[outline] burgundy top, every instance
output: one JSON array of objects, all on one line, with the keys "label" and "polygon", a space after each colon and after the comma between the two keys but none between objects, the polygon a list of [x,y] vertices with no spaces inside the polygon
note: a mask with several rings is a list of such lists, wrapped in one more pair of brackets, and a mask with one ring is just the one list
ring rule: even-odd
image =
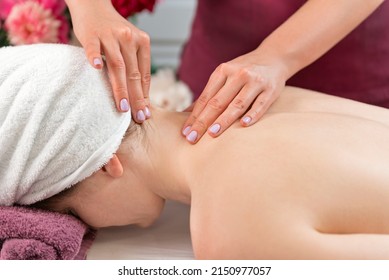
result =
[{"label": "burgundy top", "polygon": [[[182,61],[178,73],[180,79],[187,83],[197,98],[205,86],[210,75],[219,64],[251,51],[258,47],[263,39],[265,38],[307,1],[301,0],[246,0],[242,1],[230,0],[198,0],[198,5],[192,28],[192,33],[182,53]],[[389,1],[385,1],[373,14],[344,39],[318,60],[292,77],[287,84],[319,91],[389,108]]]}]

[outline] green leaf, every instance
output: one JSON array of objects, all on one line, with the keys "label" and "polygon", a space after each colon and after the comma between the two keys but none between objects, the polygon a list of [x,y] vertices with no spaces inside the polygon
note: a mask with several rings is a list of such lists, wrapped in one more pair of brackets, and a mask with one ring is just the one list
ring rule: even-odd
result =
[{"label": "green leaf", "polygon": [[9,40],[8,39],[6,31],[4,29],[0,28],[0,47],[7,46],[11,45],[10,44]]}]

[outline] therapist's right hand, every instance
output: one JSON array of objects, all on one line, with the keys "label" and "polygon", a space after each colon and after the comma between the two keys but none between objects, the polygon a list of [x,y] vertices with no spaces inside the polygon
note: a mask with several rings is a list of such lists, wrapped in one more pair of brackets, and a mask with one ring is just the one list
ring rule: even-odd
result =
[{"label": "therapist's right hand", "polygon": [[110,0],[66,0],[71,14],[74,32],[77,38],[85,50],[86,54],[91,65],[98,69],[103,68],[104,64],[102,57],[104,55],[117,109],[121,112],[126,112],[131,108],[133,119],[139,123],[141,123],[152,116],[149,109],[150,65],[150,40],[148,34],[142,31],[121,16],[113,7]]}]

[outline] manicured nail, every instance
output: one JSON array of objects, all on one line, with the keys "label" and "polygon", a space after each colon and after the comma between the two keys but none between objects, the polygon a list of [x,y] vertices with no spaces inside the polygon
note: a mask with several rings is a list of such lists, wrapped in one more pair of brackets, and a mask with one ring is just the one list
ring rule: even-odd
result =
[{"label": "manicured nail", "polygon": [[187,126],[182,132],[183,135],[186,136],[187,136],[191,128],[191,126]]},{"label": "manicured nail", "polygon": [[198,134],[196,131],[191,131],[193,132],[190,132],[186,139],[190,142],[192,142],[192,143],[196,141]]},{"label": "manicured nail", "polygon": [[121,98],[120,104],[120,108],[123,112],[127,112],[129,109],[129,105],[127,99],[123,98],[122,100]]},{"label": "manicured nail", "polygon": [[100,58],[94,58],[93,62],[95,66],[101,66],[102,64],[102,62]]},{"label": "manicured nail", "polygon": [[245,124],[249,124],[252,120],[252,118],[248,116],[244,117],[242,120]]},{"label": "manicured nail", "polygon": [[213,124],[209,129],[209,130],[212,134],[216,134],[220,131],[221,127],[220,124]]},{"label": "manicured nail", "polygon": [[197,137],[197,131],[193,130],[187,137],[186,135],[186,140],[188,140],[188,141],[193,143],[194,142],[196,141]]},{"label": "manicured nail", "polygon": [[137,115],[137,119],[140,123],[141,122],[145,121],[146,117],[145,119],[145,115],[143,111],[141,110],[138,111],[136,117]]},{"label": "manicured nail", "polygon": [[151,117],[151,113],[148,107],[146,105],[145,110],[145,115],[148,119],[149,118]]}]

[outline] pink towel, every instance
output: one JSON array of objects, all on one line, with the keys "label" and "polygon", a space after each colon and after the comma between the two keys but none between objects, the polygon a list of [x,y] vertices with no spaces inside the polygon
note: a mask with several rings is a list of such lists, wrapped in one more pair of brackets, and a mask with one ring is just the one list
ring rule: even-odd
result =
[{"label": "pink towel", "polygon": [[73,216],[31,208],[23,207],[6,207],[0,206],[0,259],[14,260],[18,259],[29,260],[35,259],[48,260],[60,260],[85,259],[87,250],[93,242],[95,235],[95,231],[90,229],[88,226]]}]

